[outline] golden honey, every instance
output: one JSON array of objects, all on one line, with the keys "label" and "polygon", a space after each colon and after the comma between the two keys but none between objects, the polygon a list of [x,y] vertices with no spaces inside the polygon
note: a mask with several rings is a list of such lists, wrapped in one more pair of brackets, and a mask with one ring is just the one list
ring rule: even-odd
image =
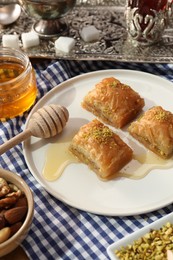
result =
[{"label": "golden honey", "polygon": [[0,48],[0,119],[3,120],[8,118],[12,118],[16,116],[21,115],[33,105],[35,101],[37,93],[37,89],[36,82],[35,73],[30,62],[28,57],[23,53],[21,51],[8,48]]}]

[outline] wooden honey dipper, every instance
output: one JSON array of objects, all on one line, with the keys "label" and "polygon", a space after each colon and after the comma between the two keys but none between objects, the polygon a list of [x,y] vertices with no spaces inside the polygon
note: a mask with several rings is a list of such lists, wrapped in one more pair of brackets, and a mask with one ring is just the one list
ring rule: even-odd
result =
[{"label": "wooden honey dipper", "polygon": [[0,146],[0,155],[2,154],[19,143],[23,141],[32,136],[38,137],[41,138],[49,138],[54,136],[58,134],[62,131],[66,124],[69,118],[69,114],[68,110],[64,107],[59,105],[51,104],[52,105],[47,105],[42,108],[38,109],[31,117],[28,123],[26,130],[20,133]]}]

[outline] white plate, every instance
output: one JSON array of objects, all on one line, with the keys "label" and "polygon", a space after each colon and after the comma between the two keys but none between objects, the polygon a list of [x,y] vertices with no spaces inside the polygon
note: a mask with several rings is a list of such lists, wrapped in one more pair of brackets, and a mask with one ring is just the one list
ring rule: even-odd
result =
[{"label": "white plate", "polygon": [[[67,167],[60,178],[53,182],[49,182],[44,179],[42,175],[42,171],[44,166],[47,149],[51,142],[55,142],[54,139],[45,140],[32,137],[24,143],[24,156],[29,169],[38,182],[51,194],[68,205],[93,213],[112,216],[131,215],[149,212],[160,208],[173,202],[173,187],[172,189],[173,178],[172,169],[158,169],[153,170],[144,178],[136,180],[125,178],[119,178],[107,182],[103,182],[97,178],[96,174],[89,170],[87,166],[83,164],[72,164]],[[28,122],[31,115],[39,108],[45,105],[53,103],[66,106],[70,114],[70,119],[62,134],[70,134],[73,130],[77,131],[79,127],[94,118],[92,114],[81,108],[81,102],[83,98],[102,78],[114,76],[124,83],[128,84],[144,98],[146,103],[144,111],[155,105],[161,105],[166,109],[173,112],[172,102],[173,90],[173,83],[154,75],[137,71],[127,70],[104,70],[81,75],[66,81],[54,88],[37,103],[30,114],[27,121]],[[57,149],[57,155],[61,152]]]},{"label": "white plate", "polygon": [[152,223],[133,233],[119,240],[119,241],[112,244],[107,248],[107,252],[111,260],[119,260],[119,258],[117,258],[114,252],[116,251],[114,250],[119,250],[122,246],[125,247],[128,245],[134,244],[133,243],[133,242],[143,236],[147,233],[151,231],[153,229],[158,230],[164,225],[168,222],[172,223],[173,225],[173,213],[171,213],[165,216],[160,219],[157,220]]}]

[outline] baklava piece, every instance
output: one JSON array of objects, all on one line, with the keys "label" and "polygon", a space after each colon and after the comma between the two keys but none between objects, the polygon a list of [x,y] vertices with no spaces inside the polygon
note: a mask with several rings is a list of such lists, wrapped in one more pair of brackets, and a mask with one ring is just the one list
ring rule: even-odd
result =
[{"label": "baklava piece", "polygon": [[135,118],[144,106],[144,99],[140,97],[140,95],[136,92],[129,86],[121,83],[120,81],[113,77],[103,79],[100,83],[96,84],[94,89],[89,92],[84,98],[83,102],[81,104],[83,108],[92,113],[105,123],[117,128],[121,128]]},{"label": "baklava piece", "polygon": [[102,123],[96,119],[82,126],[78,132],[74,137],[69,148],[72,153],[82,162],[89,166],[90,169],[97,173],[98,177],[104,180],[107,180],[115,177],[117,172],[121,170],[126,164],[132,160],[133,153],[131,148],[116,134],[106,126]]},{"label": "baklava piece", "polygon": [[173,152],[173,114],[170,112],[165,110],[160,106],[155,106],[147,111],[136,121],[132,122],[128,129],[130,134],[136,139],[140,142],[146,147],[161,157],[165,159],[169,158],[172,156]]}]

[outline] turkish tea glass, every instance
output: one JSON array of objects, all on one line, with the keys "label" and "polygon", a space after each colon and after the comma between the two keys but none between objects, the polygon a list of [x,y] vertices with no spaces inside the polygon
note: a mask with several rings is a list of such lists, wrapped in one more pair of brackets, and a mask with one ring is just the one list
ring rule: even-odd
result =
[{"label": "turkish tea glass", "polygon": [[159,42],[161,39],[164,31],[168,25],[169,1],[170,0],[126,0],[126,9],[125,11],[126,23],[128,34],[130,38],[134,43],[146,45],[150,45]]}]

